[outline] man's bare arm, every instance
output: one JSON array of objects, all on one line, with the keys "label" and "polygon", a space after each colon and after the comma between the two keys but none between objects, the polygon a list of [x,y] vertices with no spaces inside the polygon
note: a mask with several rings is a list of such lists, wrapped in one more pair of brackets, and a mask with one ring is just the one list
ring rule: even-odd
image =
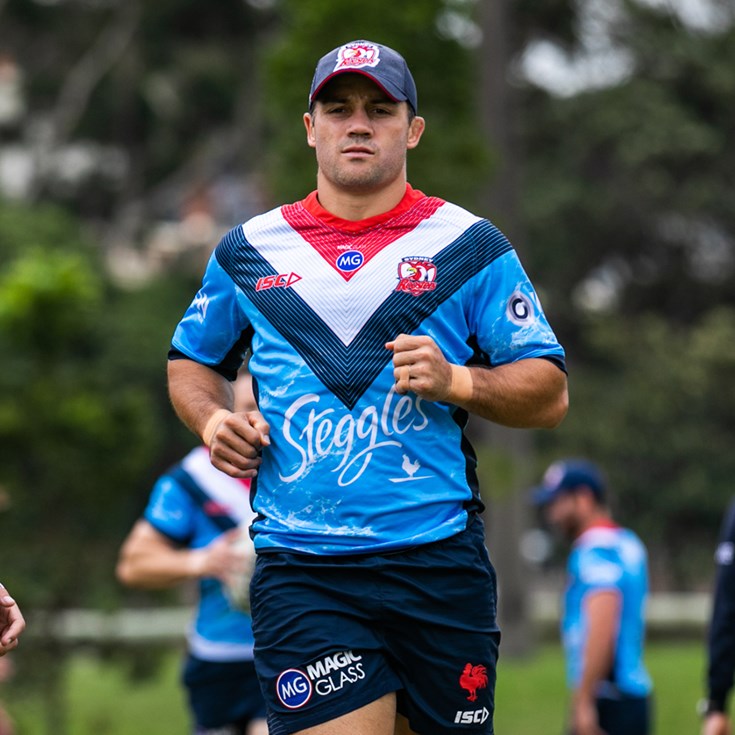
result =
[{"label": "man's bare arm", "polygon": [[567,379],[563,371],[549,360],[538,358],[526,359],[492,368],[459,366],[449,363],[433,340],[426,336],[401,335],[385,346],[394,352],[393,361],[398,393],[405,393],[409,390],[428,400],[449,402],[496,423],[515,428],[552,428],[559,424],[566,414],[568,407]]},{"label": "man's bare arm", "polygon": [[261,462],[259,451],[270,443],[268,425],[258,410],[235,412],[232,386],[226,379],[210,368],[188,359],[169,360],[168,370],[169,395],[179,418],[209,446],[212,465],[234,477],[254,477]]}]

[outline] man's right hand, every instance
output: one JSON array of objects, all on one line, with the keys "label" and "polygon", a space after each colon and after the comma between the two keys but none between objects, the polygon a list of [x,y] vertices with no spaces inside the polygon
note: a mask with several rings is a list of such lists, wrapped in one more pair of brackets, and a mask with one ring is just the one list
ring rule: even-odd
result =
[{"label": "man's right hand", "polygon": [[218,469],[233,477],[242,478],[254,478],[261,463],[260,453],[263,447],[270,444],[270,427],[259,411],[246,411],[244,412],[232,412],[223,416],[210,433],[209,444],[211,462]]}]

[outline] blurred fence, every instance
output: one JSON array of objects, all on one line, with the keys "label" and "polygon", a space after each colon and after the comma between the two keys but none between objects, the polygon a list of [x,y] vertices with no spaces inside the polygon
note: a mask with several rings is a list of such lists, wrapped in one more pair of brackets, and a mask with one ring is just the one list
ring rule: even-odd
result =
[{"label": "blurred fence", "polygon": [[[127,609],[111,612],[69,609],[58,613],[37,613],[28,615],[28,629],[25,635],[29,638],[51,638],[73,644],[115,644],[181,643],[192,614],[189,607],[165,607],[163,608]],[[710,595],[703,593],[656,593],[650,597],[647,613],[649,635],[656,637],[701,637],[705,634],[711,603]],[[531,594],[528,609],[534,629],[542,636],[557,636],[560,600],[558,593],[546,591],[536,591]]]}]

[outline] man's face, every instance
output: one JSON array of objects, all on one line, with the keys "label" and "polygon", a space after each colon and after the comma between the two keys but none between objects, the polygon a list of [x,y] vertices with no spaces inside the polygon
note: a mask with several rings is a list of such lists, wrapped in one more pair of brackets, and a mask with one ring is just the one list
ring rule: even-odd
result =
[{"label": "man's face", "polygon": [[579,495],[574,492],[564,492],[557,496],[544,507],[544,515],[550,526],[567,540],[571,541],[579,535],[582,527],[579,505]]},{"label": "man's face", "polygon": [[401,177],[405,178],[406,151],[417,146],[425,125],[423,118],[415,117],[409,122],[409,109],[407,103],[392,101],[373,81],[358,73],[345,73],[337,76],[327,84],[319,96],[312,115],[308,113],[304,116],[308,144],[315,149],[320,176],[335,188],[356,193],[368,193],[378,191]]}]

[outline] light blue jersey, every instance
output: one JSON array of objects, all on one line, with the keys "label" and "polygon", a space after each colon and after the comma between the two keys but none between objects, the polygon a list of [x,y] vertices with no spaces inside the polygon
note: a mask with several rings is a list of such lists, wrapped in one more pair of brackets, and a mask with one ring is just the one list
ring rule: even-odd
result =
[{"label": "light blue jersey", "polygon": [[[243,482],[229,477],[212,466],[206,447],[198,447],[188,454],[181,463],[158,479],[143,516],[155,529],[178,544],[194,549],[205,547],[223,533],[222,518],[232,527],[247,525],[253,517],[249,502],[249,489]],[[253,639],[250,616],[233,605],[219,580],[212,578],[205,578],[200,581],[200,596],[196,614],[188,633],[189,652],[203,661],[247,661],[253,659]],[[195,483],[188,487],[181,480],[180,469]]]},{"label": "light blue jersey", "polygon": [[632,696],[647,696],[651,690],[651,681],[643,663],[643,650],[645,631],[645,608],[648,592],[647,555],[644,545],[632,531],[619,527],[597,526],[587,530],[575,542],[568,561],[568,578],[562,620],[562,637],[566,655],[568,684],[572,690],[578,686],[582,673],[583,653],[587,641],[588,623],[585,611],[585,597],[593,592],[613,590],[621,596],[621,618],[615,649],[613,668],[597,695],[604,697],[621,693]]},{"label": "light blue jersey", "polygon": [[391,352],[384,345],[401,333],[431,336],[451,363],[496,366],[527,358],[547,358],[564,368],[564,353],[546,320],[534,290],[509,242],[491,223],[443,200],[425,196],[409,187],[403,201],[392,212],[357,224],[337,219],[320,209],[315,196],[256,217],[226,234],[211,258],[202,287],[175,331],[171,357],[188,357],[233,378],[246,346],[253,352],[249,363],[259,407],[271,427],[271,445],[265,448],[255,487],[255,544],[258,551],[277,548],[316,554],[342,554],[389,551],[445,539],[466,529],[469,514],[481,508],[473,452],[463,433],[468,414],[455,406],[396,393]]}]

